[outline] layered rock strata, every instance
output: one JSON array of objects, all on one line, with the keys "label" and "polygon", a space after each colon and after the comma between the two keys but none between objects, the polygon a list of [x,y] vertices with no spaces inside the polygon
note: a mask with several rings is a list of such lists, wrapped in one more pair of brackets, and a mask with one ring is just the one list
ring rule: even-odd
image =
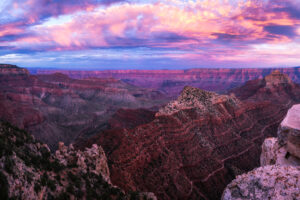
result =
[{"label": "layered rock strata", "polygon": [[96,142],[102,145],[107,155],[113,183],[127,190],[138,190],[154,192],[159,199],[219,199],[225,186],[237,175],[250,170],[259,165],[260,147],[265,137],[276,135],[276,128],[286,112],[286,107],[282,106],[273,107],[269,102],[244,104],[233,96],[221,95],[186,86],[179,98],[160,110],[152,121],[132,128],[106,130],[80,146],[89,146]]},{"label": "layered rock strata", "polygon": [[279,138],[267,138],[262,145],[262,153],[260,159],[261,165],[262,167],[256,169],[246,174],[239,176],[226,187],[222,198],[223,200],[252,199],[262,200],[267,199],[285,199],[289,200],[300,199],[300,158],[300,142],[299,128],[300,120],[300,104],[293,106],[288,112],[288,113],[282,122],[279,128],[278,133]]},{"label": "layered rock strata", "polygon": [[261,146],[265,138],[275,136],[279,125],[291,105],[300,100],[300,91],[298,85],[290,82],[287,77],[276,72],[267,78],[249,82],[244,86],[235,90],[229,95],[221,95],[191,87],[185,87],[178,99],[171,102],[157,112],[154,119],[147,123],[134,126],[123,125],[100,133],[86,142],[80,142],[79,147],[91,146],[95,142],[101,145],[108,156],[108,161],[113,183],[128,190],[138,190],[152,191],[161,199],[219,199],[226,185],[238,175],[259,166],[261,150]]},{"label": "layered rock strata", "polygon": [[[158,90],[167,94],[173,97],[177,97],[185,86],[187,85],[200,88],[206,90],[221,92],[228,91],[228,90],[242,85],[249,80],[260,79],[274,71],[276,69],[266,69],[256,68],[248,69],[198,69],[176,70],[114,70],[90,71],[46,70],[42,69],[32,70],[32,72],[39,74],[51,74],[54,72],[64,73],[73,78],[88,78],[92,77],[105,78],[115,78],[140,87]],[[295,83],[300,83],[300,70],[299,66],[294,68],[277,68],[280,72],[288,75]]]},{"label": "layered rock strata", "polygon": [[0,119],[10,122],[20,128],[25,129],[31,133],[38,139],[48,144],[52,150],[57,149],[57,142],[62,141],[69,144],[79,137],[87,137],[107,128],[108,128],[108,121],[112,115],[121,108],[144,108],[151,109],[155,106],[160,105],[167,101],[161,93],[157,91],[139,88],[115,79],[100,79],[94,78],[82,80],[76,80],[62,74],[58,74],[33,76],[29,74],[27,70],[15,66],[7,65],[0,65]]}]

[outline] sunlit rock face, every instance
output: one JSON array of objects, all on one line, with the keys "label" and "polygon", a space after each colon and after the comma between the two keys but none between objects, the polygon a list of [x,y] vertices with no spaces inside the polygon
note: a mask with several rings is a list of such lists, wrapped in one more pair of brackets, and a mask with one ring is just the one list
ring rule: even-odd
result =
[{"label": "sunlit rock face", "polygon": [[273,164],[286,165],[300,165],[300,116],[300,103],[291,107],[288,112],[284,119],[281,123],[278,129],[278,138],[270,138],[266,139],[263,145],[263,149],[261,157],[261,165]]},{"label": "sunlit rock face", "polygon": [[278,134],[280,144],[286,144],[287,146],[287,151],[292,154],[292,155],[297,157],[300,158],[300,104],[296,105],[295,105],[288,111],[287,115],[281,124],[280,127]]},{"label": "sunlit rock face", "polygon": [[255,199],[259,200],[270,199],[288,199],[292,200],[300,198],[300,189],[299,191],[300,183],[300,164],[299,131],[300,120],[299,115],[300,113],[299,104],[293,106],[288,112],[284,119],[281,123],[278,132],[278,138],[267,138],[262,145],[262,152],[260,158],[260,163],[262,167],[256,169],[246,174],[240,175],[227,186],[223,194],[222,200]]},{"label": "sunlit rock face", "polygon": [[38,139],[48,144],[51,149],[56,149],[59,141],[69,144],[79,137],[85,138],[108,127],[108,121],[115,112],[121,108],[137,108],[158,109],[156,107],[168,101],[160,92],[149,89],[144,89],[136,87],[115,79],[109,78],[104,79],[94,78],[79,80],[72,79],[63,74],[55,73],[57,74],[33,76],[29,74],[27,70],[16,66],[6,65],[0,65],[0,119],[6,120],[19,127],[27,130],[31,133]]}]

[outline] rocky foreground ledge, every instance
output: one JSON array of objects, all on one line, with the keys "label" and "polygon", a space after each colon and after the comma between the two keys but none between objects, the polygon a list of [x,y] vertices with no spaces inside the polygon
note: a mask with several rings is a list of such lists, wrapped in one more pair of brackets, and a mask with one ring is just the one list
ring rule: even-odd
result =
[{"label": "rocky foreground ledge", "polygon": [[255,169],[249,173],[240,175],[227,186],[222,197],[223,200],[237,200],[239,199],[248,200],[252,199],[261,200],[269,199],[274,200],[291,200],[300,199],[300,104],[292,106],[285,118],[282,122],[278,130],[278,138],[267,138],[262,145],[262,153],[260,159],[261,165],[262,167]]},{"label": "rocky foreground ledge", "polygon": [[111,184],[110,178],[110,174],[105,154],[101,146],[95,145],[82,151],[74,150],[73,146],[66,147],[63,143],[59,143],[59,148],[53,155],[46,144],[43,144],[34,139],[31,135],[22,130],[0,121],[0,200],[12,199],[33,200],[40,200],[45,199],[50,200],[83,199],[123,199],[125,200],[134,199],[138,200],[143,199],[156,199],[153,193],[130,192],[126,193],[119,188]]}]

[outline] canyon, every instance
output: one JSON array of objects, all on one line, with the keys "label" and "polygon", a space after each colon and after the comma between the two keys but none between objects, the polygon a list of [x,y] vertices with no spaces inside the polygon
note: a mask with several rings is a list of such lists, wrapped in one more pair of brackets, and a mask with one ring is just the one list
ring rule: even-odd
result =
[{"label": "canyon", "polygon": [[204,69],[206,68],[198,69],[176,70],[105,70],[101,71],[85,70],[62,70],[48,69],[50,70],[42,69],[30,69],[30,72],[34,74],[51,74],[57,72],[65,74],[72,78],[81,79],[93,77],[104,78],[115,78],[139,87],[155,89],[160,91],[167,95],[176,99],[184,87],[188,85],[206,90],[215,91],[219,93],[225,93],[229,90],[242,85],[249,80],[261,79],[275,70],[279,70],[281,73],[286,74],[296,83],[300,83],[300,67],[296,67],[292,68],[252,68],[232,69],[216,68]]},{"label": "canyon", "polygon": [[11,65],[0,65],[0,118],[30,132],[38,139],[48,144],[51,149],[56,149],[59,141],[69,144],[84,133],[85,137],[108,127],[108,120],[119,108],[146,108],[150,110],[157,110],[157,108],[169,100],[160,92],[155,90],[136,87],[118,80],[110,78],[105,79],[93,78],[78,80],[69,78],[68,76],[58,73],[47,75],[30,75],[28,70]]},{"label": "canyon", "polygon": [[127,190],[137,190],[154,192],[159,199],[219,199],[226,185],[238,175],[258,167],[260,162],[259,156],[261,152],[261,146],[265,138],[276,136],[277,128],[289,108],[295,103],[300,102],[300,86],[292,81],[288,76],[274,70],[274,72],[262,79],[250,81],[240,87],[230,91],[228,95],[222,95],[188,86],[184,88],[177,100],[172,101],[158,111],[151,122],[135,126],[123,127],[118,126],[112,129],[104,131],[86,141],[80,141],[75,146],[79,149],[90,146],[95,142],[102,146],[108,157],[108,163],[111,170],[111,179],[113,183]]},{"label": "canyon", "polygon": [[[277,128],[291,106],[300,102],[299,68],[273,69],[206,69],[143,71],[139,70],[109,71],[69,71],[41,70],[31,71],[11,65],[2,64],[0,68],[0,119],[6,121],[33,134],[35,138],[47,144],[53,152],[58,149],[54,156],[64,164],[66,159],[75,160],[83,166],[80,156],[74,157],[70,155],[99,150],[109,169],[109,175],[103,175],[109,183],[125,191],[124,196],[132,191],[146,191],[157,199],[219,199],[228,183],[238,176],[259,166],[260,162],[261,146],[265,138],[276,136]],[[60,141],[72,146],[65,147]]]}]

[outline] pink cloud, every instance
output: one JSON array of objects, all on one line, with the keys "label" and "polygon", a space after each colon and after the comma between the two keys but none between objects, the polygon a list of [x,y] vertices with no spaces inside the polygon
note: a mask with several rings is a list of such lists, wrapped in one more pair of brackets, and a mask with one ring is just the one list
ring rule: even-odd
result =
[{"label": "pink cloud", "polygon": [[[285,54],[281,50],[277,52],[267,48],[262,51],[257,49],[260,44],[289,46],[291,44],[298,44],[300,21],[296,11],[298,7],[292,7],[290,1],[283,3],[276,0],[272,3],[263,1],[236,1],[235,5],[227,1],[195,1],[163,0],[156,3],[123,3],[109,5],[109,0],[98,4],[91,0],[85,1],[77,1],[81,3],[64,2],[53,0],[28,0],[23,3],[19,2],[13,4],[14,9],[23,11],[20,15],[24,17],[23,21],[6,25],[1,25],[0,38],[5,36],[26,33],[23,37],[18,37],[12,42],[6,40],[6,45],[12,45],[16,47],[41,49],[51,51],[78,50],[98,48],[124,48],[141,47],[178,50],[184,52],[180,54],[166,55],[173,58],[225,60],[251,60],[260,56],[266,56],[283,54],[279,57],[295,57],[297,53]],[[71,20],[57,24],[45,25],[47,19],[56,18],[65,15],[69,15]],[[103,8],[103,4],[108,5]]]}]

